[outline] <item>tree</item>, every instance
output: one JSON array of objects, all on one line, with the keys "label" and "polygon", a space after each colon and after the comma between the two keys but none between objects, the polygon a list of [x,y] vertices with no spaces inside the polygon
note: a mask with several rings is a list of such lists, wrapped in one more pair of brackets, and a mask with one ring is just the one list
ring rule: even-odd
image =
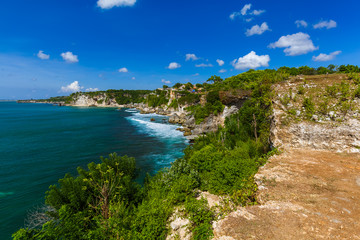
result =
[{"label": "tree", "polygon": [[330,64],[330,66],[329,64],[327,68],[331,71],[329,72],[332,72],[336,71],[336,66],[333,64]]},{"label": "tree", "polygon": [[193,88],[193,84],[189,82],[185,84],[185,90],[189,90]]},{"label": "tree", "polygon": [[179,83],[177,83],[172,87],[176,89],[177,89],[181,87],[183,84]]},{"label": "tree", "polygon": [[215,75],[213,76],[212,76],[205,82],[208,82],[219,83],[223,81],[224,80],[220,77]]},{"label": "tree", "polygon": [[[40,239],[110,239],[105,235],[109,234],[109,227],[112,215],[120,211],[127,212],[135,205],[141,202],[141,194],[139,185],[134,181],[137,175],[137,170],[135,164],[135,159],[126,156],[120,157],[116,153],[110,154],[108,158],[101,157],[101,164],[90,163],[87,170],[79,167],[78,172],[79,176],[75,177],[68,174],[62,179],[59,180],[59,185],[50,186],[50,190],[46,194],[46,204],[53,210],[47,213],[51,216],[49,221],[43,224],[43,230],[21,229],[12,236],[16,239]],[[114,202],[118,205],[113,206]]]}]

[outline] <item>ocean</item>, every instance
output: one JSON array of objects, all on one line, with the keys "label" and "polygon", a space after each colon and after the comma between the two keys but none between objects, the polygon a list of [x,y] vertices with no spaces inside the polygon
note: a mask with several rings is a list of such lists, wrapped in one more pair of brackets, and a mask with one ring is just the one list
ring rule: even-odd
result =
[{"label": "ocean", "polygon": [[[56,184],[58,179],[69,173],[76,176],[76,169],[79,165],[84,168],[91,162],[100,162],[99,157],[115,152],[121,155],[127,155],[136,158],[137,166],[140,170],[138,181],[141,182],[147,172],[154,174],[159,170],[165,167],[169,167],[174,160],[183,156],[183,150],[189,143],[178,130],[178,126],[162,122],[168,117],[151,114],[142,115],[135,109],[98,108],[62,107],[45,104],[37,104],[33,103],[19,104],[15,102],[0,102],[0,239],[11,239],[11,233],[24,226],[27,213],[35,209],[43,204],[45,193],[50,185]],[[149,120],[155,118],[155,123]]]}]

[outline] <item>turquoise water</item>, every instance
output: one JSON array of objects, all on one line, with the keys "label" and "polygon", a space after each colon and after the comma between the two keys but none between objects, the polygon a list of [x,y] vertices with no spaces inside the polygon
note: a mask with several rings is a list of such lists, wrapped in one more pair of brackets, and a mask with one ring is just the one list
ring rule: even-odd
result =
[{"label": "turquoise water", "polygon": [[[183,155],[182,151],[188,143],[179,131],[174,130],[179,126],[162,123],[163,116],[153,115],[143,115],[132,109],[124,110],[117,110],[113,108],[90,108],[60,107],[47,104],[18,104],[14,102],[0,102],[0,239],[10,239],[13,232],[24,225],[24,220],[28,211],[32,210],[44,202],[44,194],[50,185],[55,183],[67,173],[76,174],[76,166],[84,167],[92,161],[99,162],[99,156],[105,156],[115,151],[120,155],[128,155],[136,158],[138,167],[141,171],[139,179],[143,177],[146,172],[154,173],[161,168],[170,166],[170,162]],[[156,122],[151,122],[150,118],[154,118]]]}]

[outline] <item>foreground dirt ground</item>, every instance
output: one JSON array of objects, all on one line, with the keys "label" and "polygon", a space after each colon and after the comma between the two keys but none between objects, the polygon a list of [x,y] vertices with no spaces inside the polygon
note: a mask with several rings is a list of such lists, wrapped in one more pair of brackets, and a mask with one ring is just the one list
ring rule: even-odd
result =
[{"label": "foreground dirt ground", "polygon": [[236,239],[360,239],[360,154],[338,153],[314,150],[291,149],[281,154],[273,156],[265,166],[261,168],[256,177],[259,187],[258,195],[259,205],[241,208],[231,214],[224,219],[214,224],[215,239],[229,240]]}]

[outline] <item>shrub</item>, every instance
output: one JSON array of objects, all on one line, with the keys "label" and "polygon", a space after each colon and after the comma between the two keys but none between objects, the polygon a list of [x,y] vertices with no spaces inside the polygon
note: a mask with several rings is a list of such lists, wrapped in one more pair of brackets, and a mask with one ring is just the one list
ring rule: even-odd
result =
[{"label": "shrub", "polygon": [[331,86],[326,86],[326,88],[325,89],[328,96],[333,97],[335,98],[337,94],[339,91],[339,89],[337,85],[335,84]]},{"label": "shrub", "polygon": [[307,98],[305,97],[303,101],[303,106],[305,110],[306,116],[306,117],[310,119],[315,112],[315,106],[311,98]]},{"label": "shrub", "polygon": [[305,89],[303,85],[300,85],[298,88],[298,94],[303,95],[305,93]]},{"label": "shrub", "polygon": [[197,200],[192,197],[189,197],[185,203],[185,208],[188,216],[192,224],[191,223],[190,230],[192,231],[194,240],[202,240],[209,239],[213,236],[212,229],[212,224],[211,224],[214,219],[214,214],[210,209],[207,202],[204,198]]},{"label": "shrub", "polygon": [[355,89],[354,93],[354,97],[359,98],[360,98],[360,86],[359,86]]}]

